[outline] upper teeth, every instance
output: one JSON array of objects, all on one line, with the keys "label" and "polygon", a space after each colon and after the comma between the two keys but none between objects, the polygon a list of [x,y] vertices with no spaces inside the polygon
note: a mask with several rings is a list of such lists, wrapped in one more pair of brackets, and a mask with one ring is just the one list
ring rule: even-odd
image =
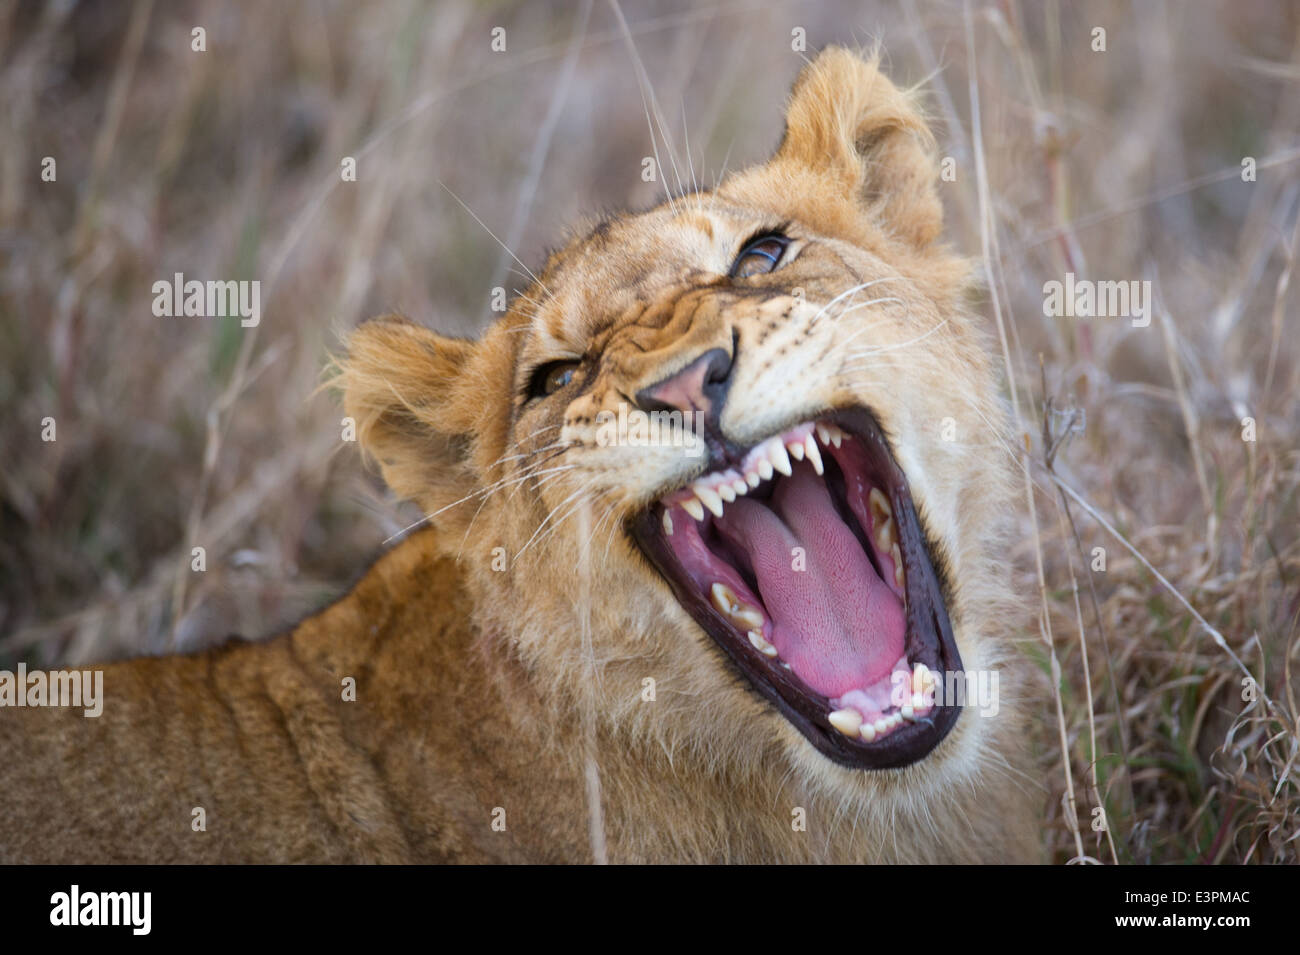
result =
[{"label": "upper teeth", "polygon": [[818,437],[823,445],[832,445],[839,448],[845,436],[835,425],[818,423],[816,426],[816,430]]},{"label": "upper teeth", "polygon": [[869,505],[873,526],[877,526],[884,521],[892,517],[892,507],[886,495],[878,488],[872,487],[869,494]]},{"label": "upper teeth", "polygon": [[792,475],[792,466],[788,454],[784,445],[778,440],[773,444],[770,453],[770,459],[774,468],[781,473],[786,476]]},{"label": "upper teeth", "polygon": [[697,481],[693,488],[698,499],[717,517],[721,517],[723,513],[723,501],[719,494],[712,488]]},{"label": "upper teeth", "polygon": [[886,553],[890,552],[895,542],[895,527],[892,517],[892,508],[886,495],[878,488],[872,487],[869,496],[869,506],[875,544],[879,550]]},{"label": "upper teeth", "polygon": [[809,461],[813,466],[816,474],[821,475],[824,473],[824,467],[816,441],[811,433],[806,438],[803,446]]},{"label": "upper teeth", "polygon": [[717,517],[722,517],[726,506],[779,473],[789,477],[793,472],[791,458],[797,461],[808,460],[817,475],[824,475],[824,464],[818,441],[824,446],[840,447],[846,435],[833,424],[802,424],[783,435],[773,436],[751,449],[738,469],[732,469],[703,476],[688,486],[689,495],[676,503],[697,521],[704,521],[705,510]]}]

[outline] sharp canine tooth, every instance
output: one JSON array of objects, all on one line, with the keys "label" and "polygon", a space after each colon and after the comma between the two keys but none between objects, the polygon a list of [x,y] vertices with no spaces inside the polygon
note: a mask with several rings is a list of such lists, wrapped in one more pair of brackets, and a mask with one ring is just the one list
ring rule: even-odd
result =
[{"label": "sharp canine tooth", "polygon": [[894,563],[894,576],[896,585],[901,589],[905,587],[905,573],[903,567],[900,548],[896,541],[891,548],[891,557]]},{"label": "sharp canine tooth", "polygon": [[788,476],[792,475],[792,468],[789,457],[783,444],[778,440],[772,442],[768,452],[772,466],[783,475]]},{"label": "sharp canine tooth", "polygon": [[765,481],[769,480],[773,477],[774,471],[772,463],[766,457],[757,461],[757,470],[760,478]]},{"label": "sharp canine tooth", "polygon": [[727,503],[733,502],[736,498],[736,493],[733,487],[728,483],[722,483],[717,486],[716,492],[722,500]]},{"label": "sharp canine tooth", "polygon": [[692,498],[681,502],[681,506],[684,511],[697,521],[704,521],[704,509],[700,501],[696,498]]},{"label": "sharp canine tooth", "polygon": [[775,647],[766,640],[758,630],[750,630],[748,633],[748,638],[751,643],[758,651],[766,656],[771,657],[777,656],[777,651]]},{"label": "sharp canine tooth", "polygon": [[823,462],[815,440],[811,433],[805,438],[804,448],[808,459],[812,464],[817,475],[822,475],[824,472]]},{"label": "sharp canine tooth", "polygon": [[665,510],[662,516],[662,523],[665,533],[670,536],[673,534],[673,524],[671,516],[669,512]]},{"label": "sharp canine tooth", "polygon": [[716,517],[722,517],[724,512],[723,507],[723,502],[716,491],[701,484],[695,484],[693,489],[697,497],[709,510]]},{"label": "sharp canine tooth", "polygon": [[791,457],[797,460],[803,460],[805,453],[804,446],[802,442],[791,440],[785,447]]},{"label": "sharp canine tooth", "polygon": [[852,737],[857,735],[862,723],[862,717],[857,711],[851,708],[846,708],[829,712],[828,719],[832,726],[845,735]]}]

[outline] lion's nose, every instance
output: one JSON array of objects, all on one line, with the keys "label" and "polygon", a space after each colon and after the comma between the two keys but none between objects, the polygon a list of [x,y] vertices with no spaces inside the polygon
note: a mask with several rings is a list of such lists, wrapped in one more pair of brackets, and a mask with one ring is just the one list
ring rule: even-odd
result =
[{"label": "lion's nose", "polygon": [[720,348],[714,348],[702,354],[685,367],[637,393],[637,404],[645,412],[664,411],[698,412],[716,421],[720,415],[729,385],[733,362],[733,355]]}]

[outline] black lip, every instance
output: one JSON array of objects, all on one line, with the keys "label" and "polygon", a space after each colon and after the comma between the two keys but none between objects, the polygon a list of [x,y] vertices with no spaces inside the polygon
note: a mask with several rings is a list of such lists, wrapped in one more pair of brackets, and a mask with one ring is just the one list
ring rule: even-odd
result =
[{"label": "black lip", "polygon": [[[773,663],[744,641],[682,573],[663,532],[658,505],[651,505],[633,518],[629,529],[640,548],[665,580],[678,600],[758,692],[768,699],[823,755],[847,768],[884,769],[903,767],[926,757],[943,739],[956,723],[961,707],[945,698],[927,721],[907,723],[872,744],[847,738],[829,724],[830,700],[807,687],[792,672]],[[905,475],[898,466],[876,418],[866,408],[850,408],[818,416],[816,420],[835,424],[858,440],[874,445],[874,463],[888,471],[891,504],[898,527],[907,583],[907,631],[904,645],[909,662],[924,662],[938,677],[963,671],[947,612],[942,583],[933,565],[931,551],[917,517]]]}]

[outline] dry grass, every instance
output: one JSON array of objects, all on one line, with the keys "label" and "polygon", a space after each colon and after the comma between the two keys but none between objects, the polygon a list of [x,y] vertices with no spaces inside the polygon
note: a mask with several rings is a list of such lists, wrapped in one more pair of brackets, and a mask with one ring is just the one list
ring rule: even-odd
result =
[{"label": "dry grass", "polygon": [[[338,331],[377,311],[396,308],[447,331],[471,333],[490,319],[490,288],[519,285],[517,268],[456,197],[530,264],[576,215],[656,197],[639,173],[650,148],[636,77],[610,6],[550,3],[490,7],[452,0],[385,4],[10,4],[0,8],[0,637],[0,664],[78,662],[275,630],[339,592],[410,514],[392,503],[339,437],[339,409],[315,386]],[[626,4],[624,10],[681,154],[686,138],[704,179],[764,156],[780,133],[779,103],[801,60],[790,48],[791,28],[804,27],[810,46],[881,39],[896,77],[931,81],[933,112],[958,179],[944,186],[953,240],[990,266],[985,311],[1000,334],[1027,450],[1001,449],[1028,464],[1024,543],[1013,556],[1024,593],[1042,595],[1024,647],[1044,673],[1039,747],[1053,857],[1146,862],[1296,861],[1300,819],[1295,658],[1300,639],[1300,388],[1292,265],[1300,240],[1300,11],[1288,4],[1233,2],[1220,5],[976,3]],[[1069,271],[1095,279],[1152,279],[1159,304],[1152,324],[1044,318],[1042,284]],[[261,279],[263,323],[153,317],[151,284],[179,270],[189,277]],[[209,570],[192,586],[188,553],[206,546]],[[340,182],[341,157],[357,157],[360,182]],[[207,28],[208,53],[190,52],[190,29]],[[41,157],[57,158],[57,183],[39,181]],[[507,28],[507,52],[490,52],[491,27]],[[1241,182],[1241,157],[1257,158],[1257,182]],[[1107,28],[1107,52],[1090,50],[1092,27]],[[43,417],[57,419],[57,442],[40,441]],[[1109,832],[1090,826],[1097,804],[1105,804]],[[1258,682],[1256,702],[1241,699],[1247,672]],[[1254,418],[1258,440],[1242,441],[1242,418]],[[1105,547],[1106,571],[1093,571],[1094,547]]]}]

